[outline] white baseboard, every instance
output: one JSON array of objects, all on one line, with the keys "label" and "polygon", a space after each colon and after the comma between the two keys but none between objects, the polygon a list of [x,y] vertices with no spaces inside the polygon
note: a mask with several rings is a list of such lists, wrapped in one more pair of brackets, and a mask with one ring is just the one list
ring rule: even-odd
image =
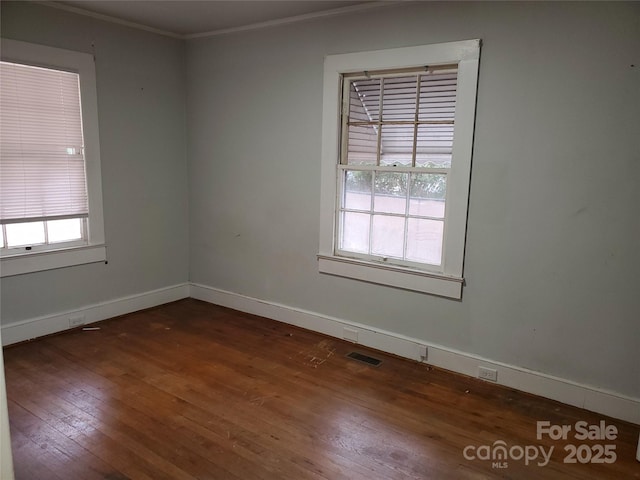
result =
[{"label": "white baseboard", "polygon": [[498,384],[506,386],[636,424],[640,424],[640,399],[628,397],[623,395],[523,368],[494,361],[471,354],[455,350],[368,326],[238,294],[202,285],[191,283],[190,296],[200,300],[279,321],[342,339],[345,327],[357,332],[358,344],[421,362],[421,346],[427,346],[428,354],[425,363],[473,377],[477,377],[478,367],[482,366],[497,370]]},{"label": "white baseboard", "polygon": [[3,325],[1,334],[3,346],[70,329],[69,318],[84,317],[84,323],[87,324],[189,297],[272,319],[342,339],[345,327],[357,332],[358,344],[421,362],[421,347],[426,346],[428,351],[426,363],[473,377],[477,376],[479,365],[497,370],[499,384],[640,425],[640,400],[587,385],[495,361],[395,333],[378,329],[357,323],[238,294],[202,285],[185,283],[92,305],[69,311]]},{"label": "white baseboard", "polygon": [[185,283],[173,286],[120,298],[56,314],[11,323],[2,326],[2,342],[3,346],[62,331],[70,328],[69,319],[73,318],[84,317],[84,324],[87,324],[178,300],[189,297],[189,284]]}]

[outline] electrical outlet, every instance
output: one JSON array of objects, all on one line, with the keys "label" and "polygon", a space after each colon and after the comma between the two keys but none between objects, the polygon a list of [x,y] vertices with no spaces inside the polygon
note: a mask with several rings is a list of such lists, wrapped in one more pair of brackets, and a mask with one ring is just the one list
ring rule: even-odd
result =
[{"label": "electrical outlet", "polygon": [[84,315],[78,315],[80,316],[75,316],[69,317],[69,327],[72,328],[83,325],[86,323]]},{"label": "electrical outlet", "polygon": [[358,331],[354,329],[344,327],[343,332],[343,338],[354,343],[358,343]]},{"label": "electrical outlet", "polygon": [[417,354],[419,361],[423,362],[427,360],[428,356],[428,350],[426,345],[418,344],[416,344]]},{"label": "electrical outlet", "polygon": [[494,382],[497,382],[497,370],[480,366],[479,368],[478,366],[478,378]]}]

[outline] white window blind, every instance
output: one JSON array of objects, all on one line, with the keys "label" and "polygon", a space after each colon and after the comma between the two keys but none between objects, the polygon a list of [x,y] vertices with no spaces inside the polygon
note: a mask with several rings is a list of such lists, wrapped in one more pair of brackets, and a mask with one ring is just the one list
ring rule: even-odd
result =
[{"label": "white window blind", "polygon": [[390,165],[424,167],[450,167],[451,161],[457,88],[457,66],[435,68],[414,75],[369,77],[351,80],[349,84],[347,142],[347,152],[343,154],[341,163],[355,165]]},{"label": "white window blind", "polygon": [[2,61],[0,65],[1,98],[0,109],[0,224],[79,217],[88,216],[88,206],[79,82],[79,75],[71,72],[12,63]]}]

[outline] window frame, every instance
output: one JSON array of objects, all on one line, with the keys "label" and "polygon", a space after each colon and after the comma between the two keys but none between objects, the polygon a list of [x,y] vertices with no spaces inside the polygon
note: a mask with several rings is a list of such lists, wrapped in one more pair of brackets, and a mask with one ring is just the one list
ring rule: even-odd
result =
[{"label": "window frame", "polygon": [[[326,56],[324,66],[321,174],[320,236],[318,262],[320,272],[415,291],[457,299],[462,297],[464,251],[465,245],[469,189],[480,50],[480,39],[455,42]],[[339,162],[341,147],[342,114],[347,114],[342,109],[343,76],[359,72],[392,70],[450,64],[458,64],[458,87],[457,92],[452,163],[447,180],[447,201],[448,217],[445,227],[442,264],[435,269],[426,264],[424,268],[410,267],[352,256],[338,251],[337,218],[340,203],[341,179]],[[424,173],[430,173],[426,167]]]},{"label": "window frame", "polygon": [[1,59],[8,62],[67,71],[79,74],[86,176],[89,211],[85,226],[86,242],[66,242],[38,245],[31,248],[23,247],[2,249],[0,276],[5,277],[27,273],[89,263],[106,261],[106,252],[103,211],[96,81],[94,56],[90,54],[3,38],[1,38]]}]

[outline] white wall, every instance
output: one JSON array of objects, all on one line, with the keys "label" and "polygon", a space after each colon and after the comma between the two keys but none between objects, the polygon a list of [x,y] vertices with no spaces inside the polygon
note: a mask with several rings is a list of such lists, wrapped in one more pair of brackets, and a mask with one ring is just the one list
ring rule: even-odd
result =
[{"label": "white wall", "polygon": [[[639,267],[640,217],[640,4],[626,3],[412,3],[283,27],[189,41],[187,50],[188,140],[190,195],[190,276],[192,282],[363,324],[501,362],[634,397],[640,397]],[[318,274],[317,270],[322,77],[324,55],[468,39],[483,38],[465,268],[466,284],[461,302]]]},{"label": "white wall", "polygon": [[186,164],[184,42],[25,2],[16,3],[2,1],[2,37],[86,52],[95,52],[96,66],[105,224],[108,264],[94,264],[5,278],[1,282],[1,317],[3,325],[67,311],[188,281],[188,240],[187,171]]}]

